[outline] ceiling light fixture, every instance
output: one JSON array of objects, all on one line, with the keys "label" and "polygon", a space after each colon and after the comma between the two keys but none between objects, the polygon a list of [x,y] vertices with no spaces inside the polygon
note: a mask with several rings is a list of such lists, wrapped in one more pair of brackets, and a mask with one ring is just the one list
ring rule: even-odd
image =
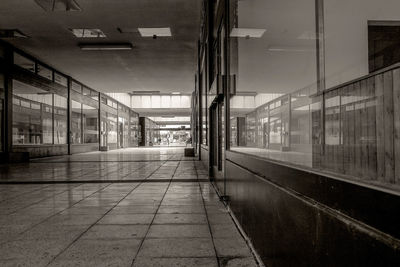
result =
[{"label": "ceiling light fixture", "polygon": [[180,95],[182,93],[178,92],[173,92],[170,94],[175,95]]},{"label": "ceiling light fixture", "polygon": [[28,38],[28,36],[24,34],[20,31],[16,29],[0,29],[0,38]]},{"label": "ceiling light fixture", "polygon": [[233,28],[230,34],[230,37],[237,37],[250,39],[248,38],[261,38],[266,31],[266,29],[260,29],[242,28]]},{"label": "ceiling light fixture", "polygon": [[164,27],[166,28],[138,28],[138,30],[142,37],[170,37],[172,36],[171,31],[172,30],[168,27]]},{"label": "ceiling light fixture", "polygon": [[104,38],[107,36],[99,29],[69,29],[76,37],[81,38]]},{"label": "ceiling light fixture", "polygon": [[79,44],[79,48],[80,46],[81,50],[90,51],[107,51],[126,50],[132,50],[133,48],[132,44],[130,43],[113,43],[115,44],[107,43],[101,43],[99,44]]},{"label": "ceiling light fixture", "polygon": [[81,9],[76,0],[35,0],[36,3],[47,12],[60,11],[81,11]]}]

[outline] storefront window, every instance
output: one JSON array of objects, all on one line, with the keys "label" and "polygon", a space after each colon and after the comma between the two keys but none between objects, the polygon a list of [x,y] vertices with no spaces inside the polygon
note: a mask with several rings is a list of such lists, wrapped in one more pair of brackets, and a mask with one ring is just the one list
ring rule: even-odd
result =
[{"label": "storefront window", "polygon": [[71,143],[74,144],[81,144],[82,142],[82,104],[76,101],[72,100],[71,125]]},{"label": "storefront window", "polygon": [[53,144],[53,122],[52,118],[53,114],[53,94],[21,82],[13,80],[13,145],[28,145]]},{"label": "storefront window", "polygon": [[67,98],[58,95],[54,95],[54,144],[67,144],[67,135],[68,137],[67,128]]},{"label": "storefront window", "polygon": [[231,6],[235,15],[231,17],[230,41],[230,65],[231,79],[235,84],[231,85],[236,90],[231,98],[230,109],[231,122],[230,137],[231,150],[267,158],[289,162],[294,164],[312,167],[311,112],[311,95],[317,93],[317,77],[316,24],[315,1],[311,0],[290,1],[266,0],[256,0],[254,1],[233,1]]},{"label": "storefront window", "polygon": [[98,129],[98,109],[84,104],[82,105],[83,125],[84,143],[98,143],[99,140],[98,135],[99,134]]},{"label": "storefront window", "polygon": [[[400,78],[400,19],[397,11],[400,7],[399,1],[382,2],[375,0],[325,1],[303,0],[298,1],[257,0],[253,1],[231,1],[232,11],[230,37],[230,72],[236,91],[231,98],[230,118],[231,122],[230,137],[231,150],[339,174],[345,177],[382,185],[397,184],[400,179],[396,147],[400,144],[400,140],[395,133],[400,131],[397,121],[400,117],[400,103],[396,97]],[[240,94],[254,94],[254,100],[240,102]]]},{"label": "storefront window", "polygon": [[138,125],[138,115],[134,113],[131,113],[130,116],[130,122],[129,126],[130,134],[129,132],[130,138],[130,146],[137,146],[138,144],[138,136],[139,132]]},{"label": "storefront window", "polygon": [[107,120],[108,140],[108,144],[117,144],[117,140],[118,122],[118,118],[116,115],[109,113],[107,113]]}]

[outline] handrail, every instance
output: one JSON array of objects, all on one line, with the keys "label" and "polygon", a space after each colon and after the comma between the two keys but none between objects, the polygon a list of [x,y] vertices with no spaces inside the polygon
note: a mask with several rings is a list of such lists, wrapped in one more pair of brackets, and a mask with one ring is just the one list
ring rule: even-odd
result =
[{"label": "handrail", "polygon": [[335,86],[316,93],[312,95],[310,95],[310,97],[314,97],[319,96],[328,92],[330,92],[358,82],[368,79],[392,70],[400,68],[400,63],[396,63],[390,66],[376,71],[360,77],[341,84]]}]

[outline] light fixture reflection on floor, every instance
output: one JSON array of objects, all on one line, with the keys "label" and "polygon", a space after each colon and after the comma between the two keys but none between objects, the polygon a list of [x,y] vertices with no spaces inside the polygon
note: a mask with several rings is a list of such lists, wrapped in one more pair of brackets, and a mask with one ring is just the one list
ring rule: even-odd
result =
[{"label": "light fixture reflection on floor", "polygon": [[109,51],[128,50],[132,50],[133,48],[132,44],[128,43],[118,43],[112,44],[104,43],[100,43],[98,44],[79,44],[80,49],[86,51]]}]

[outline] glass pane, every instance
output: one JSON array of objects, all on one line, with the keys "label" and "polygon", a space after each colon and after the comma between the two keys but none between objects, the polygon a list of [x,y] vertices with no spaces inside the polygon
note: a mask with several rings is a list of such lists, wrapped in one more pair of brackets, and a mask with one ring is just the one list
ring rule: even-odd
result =
[{"label": "glass pane", "polygon": [[53,144],[53,94],[35,87],[13,80],[13,145],[28,145]]},{"label": "glass pane", "polygon": [[14,53],[14,64],[18,66],[28,70],[32,72],[35,72],[35,63],[34,61],[27,58],[15,52]]},{"label": "glass pane", "polygon": [[55,82],[66,87],[68,86],[68,81],[67,77],[66,77],[61,74],[55,72],[54,75],[54,82]]},{"label": "glass pane", "polygon": [[53,74],[52,70],[49,69],[39,64],[37,64],[37,74],[41,76],[50,80],[54,79],[53,78]]},{"label": "glass pane", "polygon": [[97,143],[99,139],[98,134],[99,134],[98,129],[98,109],[93,107],[88,106],[84,104],[82,106],[83,122],[84,131],[83,129],[84,138],[84,143]]},{"label": "glass pane", "polygon": [[81,95],[82,91],[82,85],[79,84],[79,83],[72,81],[71,84],[71,89],[75,91],[76,92],[80,93]]},{"label": "glass pane", "polygon": [[82,104],[76,101],[72,100],[71,121],[71,143],[74,144],[81,144],[82,142]]},{"label": "glass pane", "polygon": [[138,133],[138,115],[133,113],[131,113],[130,118],[130,146],[137,146],[138,144]]},{"label": "glass pane", "polygon": [[117,144],[117,126],[118,128],[117,121],[118,120],[117,116],[109,113],[107,113],[107,118],[108,140],[108,144]]},{"label": "glass pane", "polygon": [[290,1],[286,0],[255,0],[253,1],[232,1],[231,29],[229,29],[231,86],[236,88],[235,95],[230,98],[230,138],[231,150],[246,153],[253,155],[310,167],[312,166],[311,112],[310,107],[312,101],[310,95],[317,93],[316,38],[315,31],[316,27],[315,0]]},{"label": "glass pane", "polygon": [[57,144],[67,144],[67,138],[68,134],[67,131],[67,106],[68,102],[66,97],[60,96],[55,94],[54,97],[54,143]]}]

